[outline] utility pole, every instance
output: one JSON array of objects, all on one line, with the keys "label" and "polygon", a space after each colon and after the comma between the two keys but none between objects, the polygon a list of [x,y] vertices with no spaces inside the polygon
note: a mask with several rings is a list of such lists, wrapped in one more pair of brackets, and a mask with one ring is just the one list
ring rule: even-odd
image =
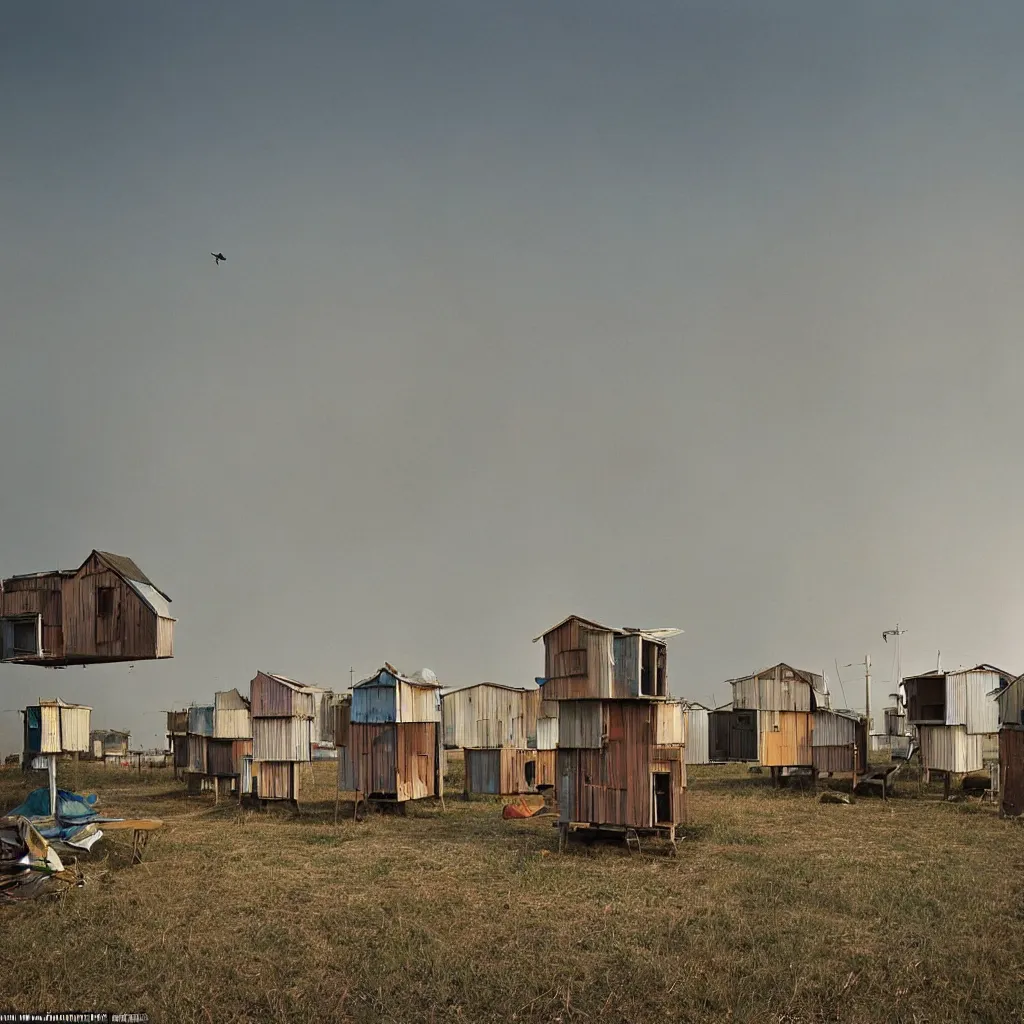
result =
[{"label": "utility pole", "polygon": [[350,691],[353,687],[354,679],[354,668],[350,666]]},{"label": "utility pole", "polygon": [[[897,694],[900,695],[901,691],[902,675],[901,648],[901,643],[900,638],[907,630],[901,629],[898,621],[896,627],[897,628],[883,631],[882,635],[883,641],[887,643],[890,636],[895,637],[896,645],[896,676],[895,678]],[[900,703],[899,696],[896,703]]]},{"label": "utility pole", "polygon": [[866,728],[869,737],[871,733],[871,696],[870,692],[871,688],[871,665],[870,654],[866,654],[864,663],[865,669],[866,716]]}]

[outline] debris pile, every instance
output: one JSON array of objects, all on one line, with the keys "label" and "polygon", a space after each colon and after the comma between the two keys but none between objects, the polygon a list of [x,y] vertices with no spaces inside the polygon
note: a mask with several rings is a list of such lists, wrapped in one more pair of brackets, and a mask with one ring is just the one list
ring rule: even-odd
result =
[{"label": "debris pile", "polygon": [[76,865],[66,869],[57,853],[25,816],[0,818],[0,902],[18,902],[49,895],[59,896],[72,887],[84,885],[84,881]]},{"label": "debris pile", "polygon": [[8,812],[8,818],[23,817],[28,819],[43,839],[75,849],[88,851],[102,836],[101,824],[117,822],[123,819],[101,817],[95,810],[97,799],[95,794],[83,795],[62,790],[57,790],[56,816],[49,815],[50,795],[49,790],[40,788],[31,792],[22,804]]}]

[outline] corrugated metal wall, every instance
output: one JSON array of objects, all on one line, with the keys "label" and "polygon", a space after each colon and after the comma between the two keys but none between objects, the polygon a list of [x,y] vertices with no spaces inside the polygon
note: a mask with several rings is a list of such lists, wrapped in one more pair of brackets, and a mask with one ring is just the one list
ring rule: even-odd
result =
[{"label": "corrugated metal wall", "polygon": [[213,737],[220,739],[234,739],[251,738],[252,733],[249,703],[236,689],[214,693]]},{"label": "corrugated metal wall", "polygon": [[765,767],[795,767],[812,765],[812,751],[811,744],[813,716],[809,713],[790,711],[762,711],[759,716],[761,729],[760,736],[759,762]]},{"label": "corrugated metal wall", "polygon": [[983,766],[983,738],[979,735],[968,735],[965,726],[918,726],[918,733],[922,766],[928,769],[958,773],[964,773],[981,770]]},{"label": "corrugated metal wall", "polygon": [[683,746],[685,742],[685,723],[682,704],[677,701],[668,701],[653,705],[654,723],[654,743],[659,746]]},{"label": "corrugated metal wall", "polygon": [[208,770],[207,753],[208,737],[191,734],[187,738],[187,762],[186,769],[190,774],[206,775]]},{"label": "corrugated metal wall", "polygon": [[999,716],[998,705],[995,699],[988,695],[999,687],[999,673],[984,671],[970,671],[955,674],[964,678],[963,686],[965,694],[965,723],[969,734],[993,734],[999,731]]},{"label": "corrugated metal wall", "polygon": [[1018,678],[998,695],[998,704],[1000,723],[1015,726],[1024,726],[1024,683]]},{"label": "corrugated metal wall", "polygon": [[436,759],[439,723],[369,724],[352,722],[349,732],[349,744],[339,759],[339,787],[345,791],[358,790],[368,795],[390,796],[400,801],[436,796]]},{"label": "corrugated metal wall", "polygon": [[779,665],[758,674],[732,681],[733,709],[738,710],[781,711],[810,711],[812,706],[812,688],[785,665]]},{"label": "corrugated metal wall", "polygon": [[352,694],[351,723],[356,724],[386,724],[396,722],[398,713],[396,697],[397,692],[395,683],[389,685],[385,683],[378,685],[362,685],[354,688]]},{"label": "corrugated metal wall", "polygon": [[441,723],[440,701],[440,690],[432,687],[420,687],[399,680],[399,723]]},{"label": "corrugated metal wall", "polygon": [[819,747],[850,745],[857,742],[858,724],[857,720],[828,711],[816,711],[813,716],[812,746],[821,746]]},{"label": "corrugated metal wall", "polygon": [[1017,728],[1003,728],[999,735],[999,753],[1001,793],[1001,808],[1004,815],[1014,817],[1024,814],[1024,730]]},{"label": "corrugated metal wall", "polygon": [[260,671],[250,683],[251,716],[256,717],[289,717],[293,715],[314,719],[316,712],[316,692],[304,692],[296,690],[277,679]]},{"label": "corrugated metal wall", "polygon": [[558,717],[539,717],[537,721],[536,747],[540,750],[555,750],[558,745]]},{"label": "corrugated metal wall", "polygon": [[615,636],[613,641],[614,665],[614,696],[623,698],[640,696],[640,672],[642,639],[638,634],[628,636]]},{"label": "corrugated metal wall", "polygon": [[709,715],[707,710],[703,708],[688,708],[685,712],[685,759],[687,764],[710,764],[709,749]]},{"label": "corrugated metal wall", "polygon": [[193,735],[209,737],[213,736],[214,716],[214,706],[194,706],[189,708],[188,717],[188,732]]},{"label": "corrugated metal wall", "polygon": [[271,718],[253,718],[253,757],[256,762],[269,761],[275,762],[294,761],[304,762],[311,760],[311,720],[302,718],[269,717]]},{"label": "corrugated metal wall", "polygon": [[603,728],[602,705],[600,701],[587,700],[583,701],[559,701],[558,706],[558,748],[589,749],[601,748],[602,743]]},{"label": "corrugated metal wall", "polygon": [[207,774],[214,776],[233,776],[241,774],[243,757],[252,760],[252,740],[248,739],[228,740],[209,739],[207,743]]},{"label": "corrugated metal wall", "polygon": [[589,681],[589,690],[594,696],[607,697],[612,696],[612,684],[614,663],[613,650],[613,634],[606,632],[597,632],[589,630],[585,632]]},{"label": "corrugated metal wall", "polygon": [[[536,707],[539,703],[536,691],[518,691],[496,686],[481,684],[445,694],[442,699],[442,716],[445,745],[449,747],[477,748],[505,746],[524,748],[536,739]],[[477,723],[494,723],[481,729]],[[532,735],[529,726],[530,716],[533,722]]]},{"label": "corrugated metal wall", "polygon": [[298,765],[292,762],[278,762],[254,761],[258,794],[259,799],[274,800],[298,800]]},{"label": "corrugated metal wall", "polygon": [[41,753],[59,753],[61,749],[60,726],[60,708],[55,705],[40,705],[40,716],[41,738],[39,749]]},{"label": "corrugated metal wall", "polygon": [[652,710],[649,704],[612,701],[606,704],[608,743],[601,749],[571,749],[561,746],[557,753],[558,792],[560,821],[595,824],[649,827],[653,824],[652,770],[665,770],[669,775],[672,809],[676,824],[685,821],[685,767],[682,748],[654,748]]},{"label": "corrugated metal wall", "polygon": [[467,793],[476,794],[498,795],[502,794],[501,779],[501,748],[479,749],[470,748],[465,750],[464,758],[465,768],[465,787]]}]

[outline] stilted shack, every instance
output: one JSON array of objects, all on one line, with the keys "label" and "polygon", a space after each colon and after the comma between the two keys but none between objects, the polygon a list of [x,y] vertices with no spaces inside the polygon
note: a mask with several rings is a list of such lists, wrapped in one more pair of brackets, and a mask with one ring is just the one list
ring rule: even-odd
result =
[{"label": "stilted shack", "polygon": [[356,792],[373,801],[400,803],[443,795],[444,749],[442,739],[440,688],[432,674],[425,670],[414,676],[405,676],[386,662],[378,672],[353,687],[351,703],[347,712],[349,721],[343,750],[339,749],[339,790]]},{"label": "stilted shack", "polygon": [[628,837],[644,832],[662,833],[675,845],[675,828],[686,821],[686,778],[682,703],[669,700],[666,640],[682,631],[606,627],[577,616],[571,616],[534,640],[544,640],[546,675],[540,699],[558,703],[558,743],[556,769],[560,832],[563,845],[570,833],[581,829],[615,830]]}]

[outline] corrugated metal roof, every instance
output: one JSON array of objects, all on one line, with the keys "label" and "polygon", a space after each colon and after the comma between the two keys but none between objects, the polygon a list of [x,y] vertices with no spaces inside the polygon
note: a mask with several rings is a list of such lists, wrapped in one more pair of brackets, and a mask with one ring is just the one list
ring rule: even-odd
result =
[{"label": "corrugated metal roof", "polygon": [[155,586],[131,558],[104,551],[94,550],[96,554],[112,569],[120,575],[131,581],[138,582],[151,586]]},{"label": "corrugated metal roof", "polygon": [[127,582],[146,604],[160,617],[173,619],[169,605],[169,600],[153,586],[137,581],[129,579]]},{"label": "corrugated metal roof", "polygon": [[541,634],[533,639],[533,643],[537,642],[574,619],[585,627],[598,632],[607,632],[619,635],[640,635],[657,642],[662,642],[669,638],[682,634],[683,630],[675,628],[653,628],[613,627],[605,626],[577,615],[570,615]]},{"label": "corrugated metal roof", "polygon": [[382,676],[390,676],[393,680],[405,683],[420,688],[441,690],[444,688],[438,683],[432,683],[419,679],[412,678],[404,675],[387,662],[377,672],[355,684],[352,689],[370,685],[396,685],[393,681],[387,680],[380,682]]},{"label": "corrugated metal roof", "polygon": [[326,692],[319,687],[302,684],[295,680],[280,674],[268,672],[261,670],[262,674],[297,692],[304,693],[315,693]]}]

